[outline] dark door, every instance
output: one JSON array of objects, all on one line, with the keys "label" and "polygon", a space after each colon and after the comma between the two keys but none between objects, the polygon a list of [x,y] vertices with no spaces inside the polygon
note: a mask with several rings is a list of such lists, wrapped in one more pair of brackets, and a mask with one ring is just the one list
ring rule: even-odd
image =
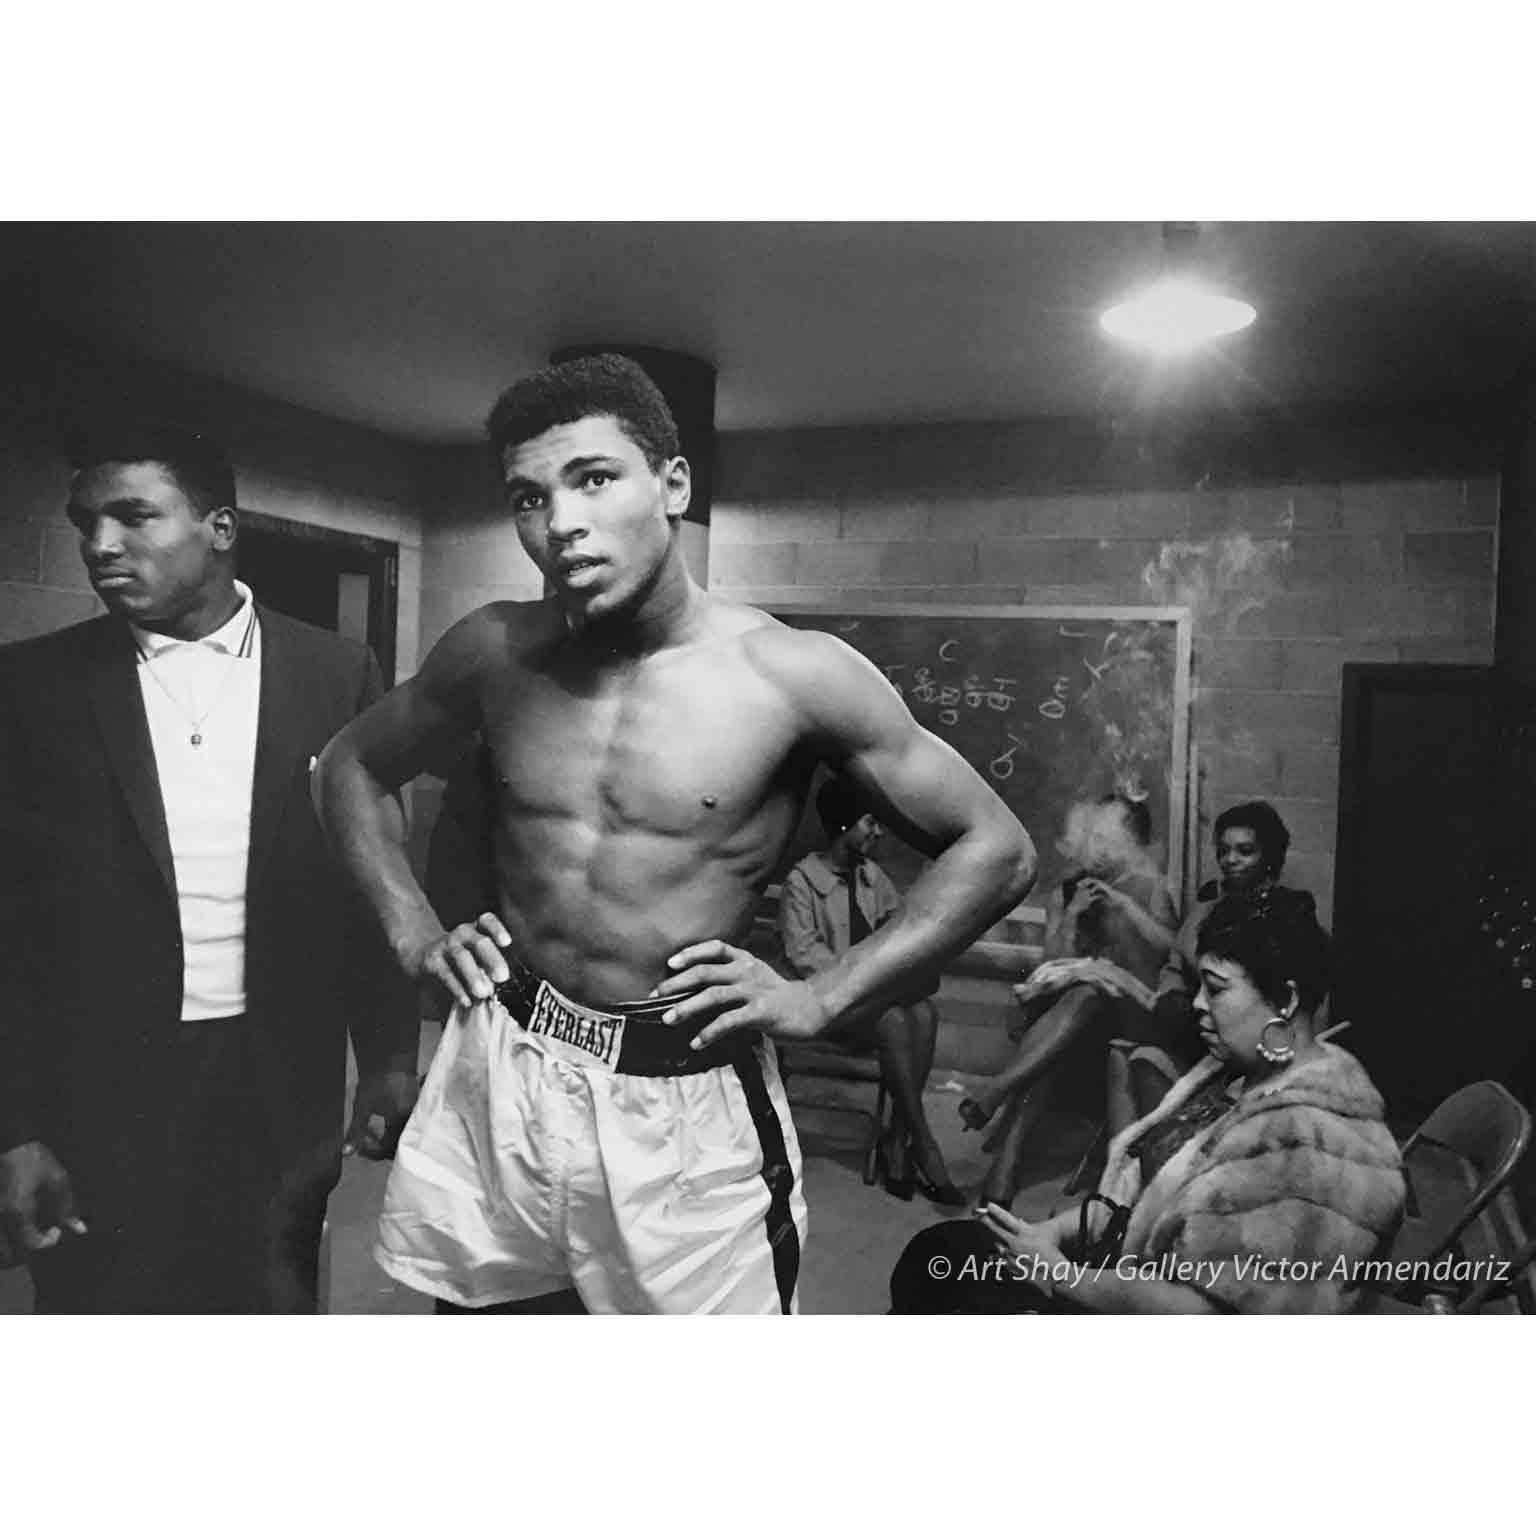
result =
[{"label": "dark door", "polygon": [[395,682],[398,552],[396,543],[241,510],[238,544],[238,573],[261,601],[278,611],[367,643],[378,661],[387,686]]},{"label": "dark door", "polygon": [[1397,1118],[1416,1118],[1460,1084],[1498,1073],[1508,1064],[1499,1011],[1490,998],[1486,947],[1478,933],[1478,903],[1486,866],[1494,717],[1493,669],[1480,666],[1350,665],[1344,667],[1340,792],[1334,911],[1338,977],[1335,1016],[1353,1021],[1354,1031],[1342,1043],[1362,1058]]}]

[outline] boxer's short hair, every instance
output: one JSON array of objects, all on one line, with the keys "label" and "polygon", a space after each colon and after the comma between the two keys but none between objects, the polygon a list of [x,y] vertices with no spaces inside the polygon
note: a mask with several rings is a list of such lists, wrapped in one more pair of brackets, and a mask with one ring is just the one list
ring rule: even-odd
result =
[{"label": "boxer's short hair", "polygon": [[642,452],[653,472],[681,452],[677,426],[661,390],[633,359],[610,353],[581,357],[547,367],[513,384],[499,397],[487,419],[486,430],[500,469],[508,451],[556,426],[571,423],[593,416],[613,417]]}]

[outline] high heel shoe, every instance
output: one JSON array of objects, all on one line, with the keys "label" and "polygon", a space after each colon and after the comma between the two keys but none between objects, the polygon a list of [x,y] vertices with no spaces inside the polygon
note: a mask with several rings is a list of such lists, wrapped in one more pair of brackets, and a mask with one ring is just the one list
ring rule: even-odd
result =
[{"label": "high heel shoe", "polygon": [[[931,1134],[919,1141],[909,1134],[905,1146],[906,1163],[918,1192],[936,1204],[947,1206],[963,1206],[968,1203],[966,1197],[949,1176],[940,1151]],[[930,1167],[943,1172],[942,1181],[929,1172]]]},{"label": "high heel shoe", "polygon": [[914,1164],[912,1164],[913,1176],[917,1189],[926,1198],[938,1205],[955,1207],[964,1206],[968,1203],[967,1198],[961,1190],[951,1182],[941,1184],[936,1182]]},{"label": "high heel shoe", "polygon": [[910,1157],[906,1158],[905,1171],[899,1173],[893,1169],[891,1148],[883,1137],[877,1147],[876,1169],[878,1178],[887,1192],[904,1201],[912,1201],[915,1189],[914,1166]]}]

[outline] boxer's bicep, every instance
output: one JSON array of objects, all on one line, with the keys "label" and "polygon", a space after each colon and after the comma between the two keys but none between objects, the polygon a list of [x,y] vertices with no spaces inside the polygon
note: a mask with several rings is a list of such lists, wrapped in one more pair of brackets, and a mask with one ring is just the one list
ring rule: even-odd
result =
[{"label": "boxer's bicep", "polygon": [[331,742],[322,758],[322,766],[336,767],[344,764],[360,768],[383,789],[391,790],[465,751],[480,723],[479,688],[487,642],[484,622],[474,613],[448,631],[426,657],[417,673],[372,703]]},{"label": "boxer's bicep", "polygon": [[954,748],[918,724],[889,680],[866,658],[834,637],[811,632],[777,631],[768,646],[780,684],[790,693],[806,725],[808,740],[829,765],[846,774],[859,786],[872,810],[903,839],[931,857],[981,825],[1003,820],[1013,823],[1012,815],[972,766]]}]

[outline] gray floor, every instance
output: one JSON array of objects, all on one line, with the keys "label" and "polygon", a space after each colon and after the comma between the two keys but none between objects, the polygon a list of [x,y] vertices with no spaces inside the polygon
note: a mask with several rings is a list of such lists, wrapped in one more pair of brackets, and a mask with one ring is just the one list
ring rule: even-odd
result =
[{"label": "gray floor", "polygon": [[[906,1242],[923,1227],[953,1213],[919,1198],[903,1203],[879,1188],[864,1186],[859,1171],[861,1121],[846,1114],[796,1106],[795,1117],[803,1151],[811,1230],[802,1263],[799,1303],[804,1314],[872,1314],[886,1311],[888,1273]],[[430,1301],[392,1282],[373,1264],[369,1251],[388,1166],[349,1160],[330,1207],[330,1309],[336,1313],[371,1314],[430,1312]],[[1042,1128],[1037,1181],[1022,1191],[1013,1206],[1020,1215],[1042,1217],[1062,1202],[1062,1186],[1085,1147],[1091,1129],[1081,1121]],[[978,1137],[960,1128],[953,1096],[930,1091],[927,1100],[930,1117],[952,1173],[962,1188],[975,1189],[985,1167]],[[18,1271],[0,1273],[0,1313],[30,1312],[30,1285]]]}]

